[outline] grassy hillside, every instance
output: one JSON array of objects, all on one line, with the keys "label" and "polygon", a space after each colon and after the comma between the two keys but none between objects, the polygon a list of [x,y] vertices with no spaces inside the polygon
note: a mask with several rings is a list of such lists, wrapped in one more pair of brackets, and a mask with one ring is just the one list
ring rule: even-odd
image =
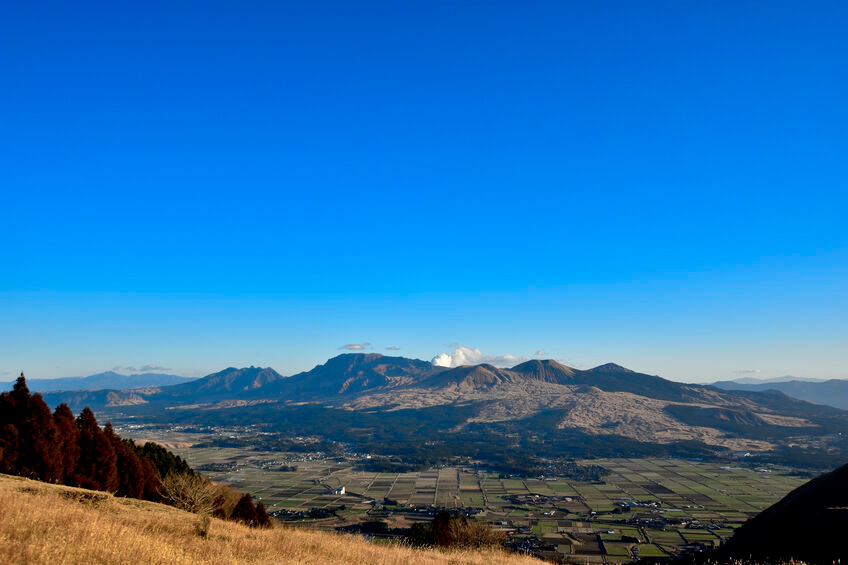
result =
[{"label": "grassy hillside", "polygon": [[431,564],[529,565],[542,563],[532,558],[496,551],[454,551],[417,550],[400,546],[379,546],[355,537],[296,528],[252,529],[238,524],[213,519],[208,539],[201,538],[195,532],[197,516],[164,505],[132,499],[114,497],[106,493],[56,485],[0,474],[0,563],[52,563],[165,564],[226,563],[371,564],[375,563],[404,565]]}]

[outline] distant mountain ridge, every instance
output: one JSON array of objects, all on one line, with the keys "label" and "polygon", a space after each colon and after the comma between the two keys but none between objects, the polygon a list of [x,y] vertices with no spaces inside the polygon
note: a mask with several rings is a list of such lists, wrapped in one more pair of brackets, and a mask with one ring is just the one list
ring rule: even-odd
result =
[{"label": "distant mountain ridge", "polygon": [[[75,410],[87,405],[100,408],[120,408],[123,412],[144,409],[151,415],[165,408],[206,411],[242,407],[244,415],[266,414],[305,405],[350,413],[410,414],[433,425],[449,425],[452,433],[477,427],[508,426],[512,433],[560,434],[560,430],[596,437],[626,438],[630,442],[657,445],[687,442],[735,451],[769,451],[793,436],[828,437],[848,430],[848,412],[798,400],[778,392],[727,391],[717,387],[679,383],[609,363],[587,370],[574,369],[552,360],[531,360],[506,369],[484,364],[445,368],[421,360],[375,354],[347,353],[332,358],[310,370],[286,377],[267,367],[229,368],[188,383],[144,389],[45,394],[48,404],[68,403]],[[279,408],[258,410],[259,405]]]},{"label": "distant mountain ridge", "polygon": [[742,383],[738,381],[717,381],[713,386],[726,390],[762,392],[771,390],[778,391],[789,396],[812,403],[830,406],[848,411],[848,380],[834,379],[824,381],[796,380],[772,382]]},{"label": "distant mountain ridge", "polygon": [[799,377],[788,375],[783,376],[768,378],[746,377],[742,377],[730,380],[718,381],[719,382],[731,382],[739,384],[756,384],[775,383],[795,381],[814,382],[823,382],[829,379],[823,379],[807,377]]},{"label": "distant mountain ridge", "polygon": [[382,390],[418,384],[446,369],[425,361],[375,354],[360,354],[353,353],[336,356],[309,371],[303,372],[274,383],[265,393],[293,399],[306,400],[321,398],[359,394],[371,390]]},{"label": "distant mountain ridge", "polygon": [[[35,392],[68,391],[78,391],[112,389],[131,389],[147,387],[157,387],[175,385],[191,381],[196,379],[171,374],[157,373],[142,373],[126,375],[111,371],[107,371],[84,377],[74,377],[39,379],[31,379],[27,381],[30,389]],[[13,382],[8,384],[8,388],[12,388]]]},{"label": "distant mountain ridge", "polygon": [[271,368],[252,367],[238,369],[231,367],[224,370],[190,382],[162,388],[159,393],[169,397],[191,398],[227,394],[244,394],[285,378]]}]

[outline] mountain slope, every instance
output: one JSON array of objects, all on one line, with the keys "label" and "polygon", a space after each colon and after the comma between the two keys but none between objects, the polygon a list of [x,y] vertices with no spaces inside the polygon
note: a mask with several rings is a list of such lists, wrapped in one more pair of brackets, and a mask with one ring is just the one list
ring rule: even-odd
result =
[{"label": "mountain slope", "polygon": [[416,550],[403,546],[385,546],[372,544],[358,537],[298,528],[251,529],[240,524],[213,519],[208,538],[202,538],[196,534],[197,516],[165,505],[131,499],[117,498],[106,493],[56,485],[0,474],[0,563],[130,563],[162,565],[183,564],[263,564],[280,563],[369,565],[375,563],[401,565],[436,565],[465,562],[470,565],[532,565],[542,562],[526,556],[495,550],[457,551]]},{"label": "mountain slope", "polygon": [[225,395],[243,395],[285,378],[271,368],[252,367],[238,369],[232,367],[185,384],[162,388],[159,394],[167,397],[196,400]]},{"label": "mountain slope", "polygon": [[725,556],[744,557],[752,556],[756,559],[773,559],[788,560],[792,558],[810,563],[832,563],[845,556],[845,534],[848,530],[848,463],[835,470],[820,476],[797,488],[777,503],[766,509],[739,528],[721,550],[720,554]]},{"label": "mountain slope", "polygon": [[576,370],[552,360],[531,360],[515,366],[510,370],[528,376],[536,380],[560,384],[572,384],[577,371]]},{"label": "mountain slope", "polygon": [[428,362],[400,357],[385,356],[378,354],[358,354],[353,353],[339,355],[316,367],[309,371],[300,373],[280,381],[262,391],[263,396],[278,396],[286,399],[309,400],[355,395],[366,391],[411,386],[443,371],[444,368],[434,366]]}]

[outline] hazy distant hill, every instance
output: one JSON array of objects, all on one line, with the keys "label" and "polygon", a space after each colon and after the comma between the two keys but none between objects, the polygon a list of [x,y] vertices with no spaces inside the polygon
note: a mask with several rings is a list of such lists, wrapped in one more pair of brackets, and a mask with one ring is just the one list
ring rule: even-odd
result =
[{"label": "hazy distant hill", "polygon": [[828,379],[822,379],[806,377],[799,377],[788,375],[769,378],[745,377],[741,377],[728,381],[718,381],[721,382],[730,382],[740,384],[754,384],[777,383],[793,381],[820,382],[827,380]]},{"label": "hazy distant hill", "polygon": [[721,381],[714,383],[714,386],[727,390],[761,391],[776,390],[795,398],[809,402],[831,406],[848,411],[848,380],[831,379],[826,381],[798,380],[771,382],[744,383],[737,381]]},{"label": "hazy distant hill", "polygon": [[[174,385],[191,381],[195,379],[168,374],[154,373],[145,373],[125,375],[110,371],[83,377],[73,377],[46,379],[27,379],[28,387],[34,392],[68,391],[112,389],[130,389],[146,387],[157,387]],[[4,387],[9,389],[15,383],[10,383]]]}]

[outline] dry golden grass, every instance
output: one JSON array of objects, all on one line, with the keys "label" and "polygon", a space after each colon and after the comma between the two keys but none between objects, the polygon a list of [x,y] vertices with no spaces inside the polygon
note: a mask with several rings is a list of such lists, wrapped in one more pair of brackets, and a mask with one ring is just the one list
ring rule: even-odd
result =
[{"label": "dry golden grass", "polygon": [[257,531],[235,523],[213,519],[208,538],[204,539],[195,534],[198,516],[163,505],[130,499],[116,498],[104,493],[43,483],[0,474],[0,563],[91,564],[99,563],[143,565],[152,564],[281,564],[367,564],[428,565],[432,564],[527,565],[542,563],[530,557],[489,550],[446,552],[431,550],[418,550],[399,545],[383,546],[372,544],[358,537],[294,528],[277,528]]}]

